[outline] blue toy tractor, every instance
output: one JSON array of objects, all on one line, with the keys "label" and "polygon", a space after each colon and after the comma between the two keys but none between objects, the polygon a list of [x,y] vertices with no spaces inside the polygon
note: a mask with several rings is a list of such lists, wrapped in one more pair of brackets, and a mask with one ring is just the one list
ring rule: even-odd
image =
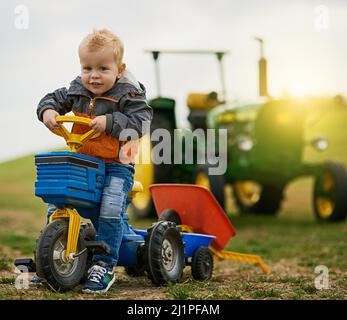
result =
[{"label": "blue toy tractor", "polygon": [[[93,254],[104,253],[109,253],[109,248],[106,243],[94,240],[97,232],[94,227],[98,218],[105,173],[105,165],[102,160],[92,157],[80,154],[76,152],[85,141],[99,137],[100,133],[91,130],[82,135],[70,133],[63,124],[67,122],[88,125],[92,119],[72,116],[58,116],[56,120],[60,127],[53,132],[64,137],[71,151],[52,152],[37,154],[35,160],[37,171],[37,180],[35,184],[35,195],[42,198],[44,202],[54,204],[57,208],[50,218],[49,222],[42,231],[37,241],[33,259],[16,259],[15,266],[25,265],[29,272],[35,272],[48,283],[49,287],[57,291],[67,291],[78,285],[86,279],[87,270],[90,266]],[[192,267],[193,277],[200,280],[205,280],[211,277],[213,269],[213,260],[212,255],[208,248],[215,236],[182,232],[174,222],[162,219],[154,224],[146,231],[133,229],[128,223],[127,213],[124,217],[124,234],[120,248],[118,266],[124,266],[128,274],[134,276],[147,274],[154,284],[161,285],[171,282],[178,282],[181,278],[185,265],[195,261]],[[135,182],[133,189],[129,196],[128,203],[142,188],[141,182]],[[89,219],[95,223],[83,222],[82,218]]]}]

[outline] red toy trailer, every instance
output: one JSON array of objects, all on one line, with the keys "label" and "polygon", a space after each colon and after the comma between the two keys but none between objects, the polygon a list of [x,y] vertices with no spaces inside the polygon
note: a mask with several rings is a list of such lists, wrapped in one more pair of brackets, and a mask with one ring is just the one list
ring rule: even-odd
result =
[{"label": "red toy trailer", "polygon": [[220,260],[230,259],[250,263],[258,264],[262,269],[265,274],[271,272],[261,258],[257,255],[232,252],[223,250],[231,238],[236,235],[236,231],[224,211],[210,191],[204,187],[196,185],[186,184],[152,184],[150,189],[157,214],[159,219],[172,221],[179,225],[182,231],[211,235],[216,237],[212,242],[209,248],[214,255],[215,260],[222,259]]}]

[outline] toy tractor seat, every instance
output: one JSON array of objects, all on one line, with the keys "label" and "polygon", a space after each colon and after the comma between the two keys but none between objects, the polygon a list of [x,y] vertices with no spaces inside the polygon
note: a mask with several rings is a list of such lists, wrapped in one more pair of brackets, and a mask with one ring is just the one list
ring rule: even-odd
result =
[{"label": "toy tractor seat", "polygon": [[138,192],[142,192],[143,190],[143,186],[141,182],[139,181],[134,181],[134,183],[131,191],[128,196],[129,199],[133,199]]},{"label": "toy tractor seat", "polygon": [[212,92],[208,93],[192,93],[188,95],[187,100],[187,105],[190,110],[202,110],[206,111],[210,110],[215,107],[221,103],[218,99],[218,96],[216,92]]},{"label": "toy tractor seat", "polygon": [[173,209],[179,216],[183,225],[187,225],[193,229],[195,233],[199,233],[216,236],[211,245],[218,250],[222,250],[227,244],[230,239],[237,233],[225,213],[217,201],[208,189],[197,185],[187,184],[154,184],[149,187],[151,192],[158,217],[165,209]]}]

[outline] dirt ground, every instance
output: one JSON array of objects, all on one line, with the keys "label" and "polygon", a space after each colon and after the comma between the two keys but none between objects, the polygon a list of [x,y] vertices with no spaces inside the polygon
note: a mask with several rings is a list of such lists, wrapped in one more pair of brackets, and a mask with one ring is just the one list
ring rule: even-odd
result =
[{"label": "dirt ground", "polygon": [[[344,261],[346,257],[345,240],[347,228],[345,223],[320,227],[314,220],[310,211],[309,189],[307,187],[298,191],[291,187],[287,192],[287,198],[279,217],[256,218],[250,217],[232,217],[232,221],[238,231],[238,235],[231,242],[230,250],[259,254],[267,264],[272,272],[266,276],[258,266],[232,261],[219,261],[215,266],[212,280],[205,282],[193,281],[189,267],[185,268],[184,277],[180,283],[163,287],[154,286],[146,277],[135,278],[129,277],[121,267],[117,267],[117,280],[108,293],[101,296],[81,293],[81,285],[68,293],[57,293],[42,285],[30,284],[28,289],[17,289],[15,283],[18,276],[14,271],[13,260],[18,257],[31,257],[32,243],[27,244],[27,253],[20,250],[26,242],[34,241],[45,222],[44,213],[23,210],[0,209],[0,238],[1,247],[0,256],[6,257],[7,271],[0,271],[0,299],[43,299],[47,300],[72,299],[113,299],[117,300],[130,299],[134,300],[195,299],[201,300],[212,299],[347,299],[347,274]],[[314,270],[315,262],[330,265],[329,288],[320,290],[315,287],[316,274]],[[136,228],[147,228],[151,221],[137,221]],[[319,242],[323,237],[325,240],[324,247]],[[22,239],[16,239],[17,235],[23,235]],[[288,240],[296,240],[288,244]],[[313,247],[308,251],[309,244]],[[287,250],[292,247],[294,251]],[[8,241],[8,246],[4,241]]]},{"label": "dirt ground", "polygon": [[[107,294],[101,296],[81,293],[81,285],[68,293],[60,293],[54,292],[42,285],[29,284],[29,288],[16,289],[15,280],[18,274],[7,271],[0,272],[0,299],[53,299],[57,300],[64,299],[83,299],[142,300],[191,299],[209,300],[214,299],[339,299],[347,299],[347,286],[342,287],[341,279],[347,280],[345,272],[335,272],[330,276],[329,289],[325,290],[317,290],[314,286],[314,280],[315,274],[306,268],[298,266],[297,260],[282,260],[277,263],[268,265],[272,272],[268,275],[263,274],[260,268],[254,265],[241,264],[233,261],[220,261],[215,267],[213,278],[207,282],[199,282],[192,280],[189,266],[185,270],[183,278],[180,283],[163,287],[154,286],[148,278],[142,277],[133,278],[128,276],[121,267],[117,267],[117,280]],[[33,275],[29,273],[29,279]]]}]

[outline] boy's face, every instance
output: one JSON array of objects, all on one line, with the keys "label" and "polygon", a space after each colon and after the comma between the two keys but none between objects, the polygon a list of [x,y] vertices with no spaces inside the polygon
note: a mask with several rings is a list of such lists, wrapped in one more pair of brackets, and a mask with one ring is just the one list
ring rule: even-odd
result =
[{"label": "boy's face", "polygon": [[101,50],[91,51],[86,48],[81,48],[79,54],[80,58],[81,70],[81,75],[83,86],[90,91],[97,95],[100,95],[112,88],[117,79],[119,79],[123,73],[125,69],[125,64],[118,66],[115,61],[113,52],[111,48],[106,48]]}]

